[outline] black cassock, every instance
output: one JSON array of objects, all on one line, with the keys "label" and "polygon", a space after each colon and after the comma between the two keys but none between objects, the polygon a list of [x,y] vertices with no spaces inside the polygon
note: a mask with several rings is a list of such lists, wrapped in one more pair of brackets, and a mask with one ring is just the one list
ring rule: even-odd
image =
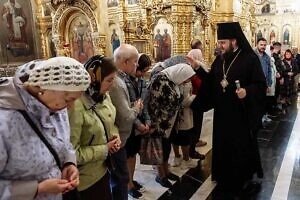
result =
[{"label": "black cassock", "polygon": [[[261,178],[263,175],[257,143],[256,134],[261,124],[261,119],[264,113],[264,103],[266,95],[266,82],[259,59],[254,53],[241,51],[229,70],[227,76],[227,80],[229,84],[224,91],[220,83],[223,78],[223,61],[219,55],[213,63],[211,71],[207,75],[201,68],[195,72],[202,78],[202,85],[199,91],[199,95],[192,104],[192,107],[204,111],[214,107],[213,130],[212,165],[212,179],[221,184],[231,184],[231,186],[238,184],[243,184],[245,181],[250,180],[255,173]],[[243,99],[239,99],[236,93],[236,80],[239,80],[241,87],[246,89],[247,96]],[[225,73],[231,62],[240,50],[238,50],[225,60]]]}]

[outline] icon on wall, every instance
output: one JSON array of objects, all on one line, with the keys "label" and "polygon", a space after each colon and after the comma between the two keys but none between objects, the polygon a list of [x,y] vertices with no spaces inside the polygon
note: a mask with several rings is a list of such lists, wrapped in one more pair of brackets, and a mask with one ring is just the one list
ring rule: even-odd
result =
[{"label": "icon on wall", "polygon": [[283,44],[289,45],[290,41],[290,34],[288,29],[285,29],[283,36]]},{"label": "icon on wall", "polygon": [[2,17],[3,19],[9,34],[8,47],[13,55],[13,56],[17,56],[28,55],[29,53],[29,49],[26,32],[26,28],[27,24],[26,23],[27,19],[24,13],[23,8],[19,3],[14,0],[9,0],[3,4],[4,9],[3,10]]},{"label": "icon on wall", "polygon": [[2,44],[1,48],[6,50],[6,55],[7,59],[12,60],[12,59],[16,62],[24,62],[34,58],[34,46],[33,37],[32,26],[30,17],[32,17],[32,11],[30,1],[6,0],[0,0],[0,11],[1,15],[0,20],[0,29],[1,27],[0,36],[0,44]]},{"label": "icon on wall", "polygon": [[154,41],[153,39],[154,45],[153,43],[154,49],[154,57],[156,62],[162,61],[170,57],[171,57],[172,36],[171,34],[172,32],[172,27],[171,25],[167,23],[166,19],[162,18],[158,21],[158,22],[156,26],[154,28]]},{"label": "icon on wall", "polygon": [[116,33],[116,29],[111,30],[113,31],[113,32],[111,36],[111,42],[113,51],[114,53],[115,49],[117,49],[120,45],[120,40],[118,34]]},{"label": "icon on wall", "polygon": [[[94,51],[91,34],[91,30],[90,25],[87,19],[84,15],[81,16],[76,18],[71,22],[69,35],[70,33],[71,53],[71,57],[72,57],[82,63],[84,63],[89,58],[94,55]],[[68,48],[68,46],[65,47]]]},{"label": "icon on wall", "polygon": [[272,43],[275,42],[275,33],[273,29],[270,34],[270,44],[274,44]]}]

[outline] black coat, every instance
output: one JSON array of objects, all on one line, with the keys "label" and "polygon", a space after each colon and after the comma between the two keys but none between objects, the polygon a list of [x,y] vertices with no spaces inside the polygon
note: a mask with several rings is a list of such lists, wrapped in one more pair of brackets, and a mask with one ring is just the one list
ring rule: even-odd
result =
[{"label": "black coat", "polygon": [[[266,81],[259,59],[254,52],[245,52],[241,51],[237,58],[232,65],[227,75],[227,80],[229,83],[224,93],[220,83],[223,78],[223,62],[219,56],[213,61],[211,72],[207,75],[201,68],[197,73],[201,75],[203,81],[201,91],[202,96],[200,100],[196,101],[198,105],[194,104],[193,106],[203,108],[204,111],[210,108],[214,108],[213,132],[212,165],[212,179],[220,183],[232,183],[236,184],[241,183],[252,178],[253,174],[256,173],[262,178],[262,169],[257,144],[256,135],[257,131],[260,126],[264,108],[264,103],[266,95]],[[241,100],[237,97],[236,90],[235,80],[239,80],[241,87],[246,89],[247,94],[245,98]],[[225,72],[238,50],[225,61]]]}]

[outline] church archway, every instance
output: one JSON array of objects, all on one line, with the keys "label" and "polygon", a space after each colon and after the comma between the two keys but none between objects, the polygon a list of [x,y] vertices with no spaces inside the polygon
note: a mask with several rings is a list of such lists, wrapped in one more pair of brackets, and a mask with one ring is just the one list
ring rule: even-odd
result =
[{"label": "church archway", "polygon": [[90,33],[85,33],[91,40],[93,50],[93,54],[95,53],[97,54],[105,52],[105,36],[101,37],[99,32],[97,20],[91,7],[83,1],[75,1],[71,6],[66,3],[62,3],[57,9],[52,19],[52,25],[53,23],[52,29],[53,37],[52,39],[55,45],[57,55],[72,56],[74,51],[74,45],[71,45],[73,36],[72,35],[75,30],[70,30],[73,21],[75,20],[76,16],[81,17],[82,22],[86,21],[85,25],[86,29]]}]

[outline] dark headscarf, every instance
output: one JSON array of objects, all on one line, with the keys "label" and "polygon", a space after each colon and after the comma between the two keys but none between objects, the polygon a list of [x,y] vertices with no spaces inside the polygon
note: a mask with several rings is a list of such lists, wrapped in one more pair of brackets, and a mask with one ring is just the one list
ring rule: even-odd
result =
[{"label": "dark headscarf", "polygon": [[236,39],[239,47],[240,48],[245,52],[253,52],[253,50],[247,39],[244,34],[239,23],[240,22],[227,22],[225,23],[218,23],[217,26],[218,26],[217,33],[218,40],[231,39]]},{"label": "dark headscarf", "polygon": [[87,91],[86,91],[88,95],[92,97],[92,98],[95,102],[99,102],[103,101],[104,95],[101,95],[100,92],[101,87],[101,83],[105,77],[112,73],[117,71],[117,69],[112,59],[106,57],[102,55],[95,55],[85,62],[84,66],[85,68],[88,72],[91,77],[91,82],[90,86]]}]

